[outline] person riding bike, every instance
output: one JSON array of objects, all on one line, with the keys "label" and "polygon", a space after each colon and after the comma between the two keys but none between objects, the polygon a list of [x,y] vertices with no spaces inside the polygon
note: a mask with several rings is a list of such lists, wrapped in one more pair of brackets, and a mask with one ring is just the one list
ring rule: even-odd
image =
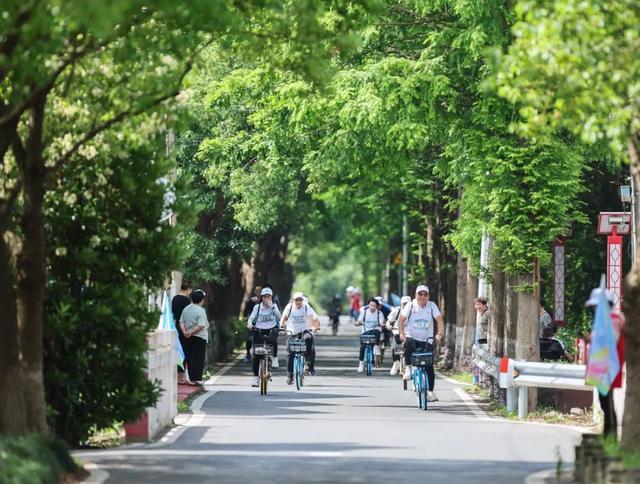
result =
[{"label": "person riding bike", "polygon": [[337,334],[339,323],[339,318],[342,311],[342,306],[340,300],[339,294],[335,294],[330,304],[330,307],[328,315],[333,331],[333,335]]},{"label": "person riding bike", "polygon": [[[384,321],[384,317],[379,307],[379,302],[374,298],[369,299],[367,307],[361,310],[357,321],[354,325],[359,326],[363,326],[362,333],[364,335],[375,335],[374,355],[380,354],[380,346],[381,328]],[[359,354],[359,363],[357,371],[361,374],[364,370],[364,359],[365,347],[361,343]]]},{"label": "person riding bike", "polygon": [[[300,291],[293,294],[293,302],[288,303],[283,312],[280,322],[280,326],[287,329],[291,334],[290,338],[298,338],[305,342],[306,347],[305,358],[309,363],[309,371],[311,375],[315,375],[315,354],[313,330],[319,329],[319,320],[313,316],[314,312],[309,305],[304,302],[304,295]],[[293,384],[293,368],[294,354],[290,353],[288,358],[287,371],[287,384]]]},{"label": "person riding bike", "polygon": [[[260,303],[255,305],[250,316],[249,315],[247,326],[252,331],[252,343],[254,347],[258,344],[263,344],[265,341],[273,346],[273,353],[272,368],[278,368],[279,364],[277,355],[278,351],[277,338],[277,331],[272,331],[278,327],[278,323],[282,316],[277,305],[273,303],[273,292],[270,288],[266,287],[261,290],[260,297]],[[260,360],[262,356],[253,354],[253,368],[254,379],[252,383],[253,388],[259,386],[258,372]]]},{"label": "person riding bike", "polygon": [[392,353],[393,351],[393,364],[389,374],[393,375],[397,375],[401,368],[400,361],[400,357],[397,353],[403,344],[400,340],[398,327],[397,323],[402,309],[409,303],[411,302],[411,296],[403,296],[400,302],[400,306],[394,308],[388,316],[386,326],[387,330],[392,332],[393,336]]},{"label": "person riding bike", "polygon": [[[402,379],[408,380],[412,379],[411,357],[414,351],[418,350],[433,351],[433,345],[428,342],[429,338],[434,338],[434,325],[438,326],[435,335],[435,340],[440,341],[443,336],[444,323],[442,315],[437,305],[429,300],[429,288],[425,285],[419,285],[416,290],[416,297],[411,303],[407,304],[401,312],[398,322],[400,339],[404,344],[404,352],[406,368]],[[438,399],[434,391],[435,375],[433,364],[426,367],[429,382],[428,401],[437,401]]]}]

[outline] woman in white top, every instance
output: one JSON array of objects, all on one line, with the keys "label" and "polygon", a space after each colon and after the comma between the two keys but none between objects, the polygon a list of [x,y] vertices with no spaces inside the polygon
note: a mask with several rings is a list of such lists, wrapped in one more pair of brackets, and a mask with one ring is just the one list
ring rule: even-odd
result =
[{"label": "woman in white top", "polygon": [[[265,341],[273,346],[273,355],[272,368],[279,368],[278,358],[277,331],[278,323],[282,316],[277,305],[273,303],[273,293],[270,288],[266,287],[261,290],[260,299],[260,303],[255,305],[249,317],[247,326],[251,330],[253,335],[252,340],[253,347],[257,344],[263,344]],[[264,356],[253,354],[253,369],[254,379],[252,386],[256,387],[259,386],[258,372],[260,360]]]},{"label": "woman in white top", "polygon": [[[309,365],[309,371],[311,375],[315,375],[315,355],[313,330],[319,329],[319,324],[313,320],[313,311],[308,304],[304,304],[304,295],[300,291],[293,294],[293,302],[289,303],[283,311],[280,326],[284,328],[286,326],[287,331],[291,334],[290,338],[298,338],[304,341],[306,346],[305,358]],[[294,353],[289,353],[287,368],[288,373],[287,384],[293,384],[293,367]]]},{"label": "woman in white top", "polygon": [[[440,311],[436,304],[429,300],[429,288],[425,285],[419,285],[416,290],[416,298],[402,310],[399,320],[399,339],[404,342],[404,351],[406,367],[403,379],[408,380],[412,379],[411,357],[414,351],[420,349],[433,351],[433,345],[427,341],[434,336],[434,327],[438,326],[435,335],[435,340],[439,341],[443,336],[444,321]],[[435,372],[433,366],[426,367],[429,380],[429,386],[428,397],[429,401],[437,401],[438,399],[434,392]]]},{"label": "woman in white top", "polygon": [[399,332],[397,323],[401,312],[407,304],[411,302],[411,296],[403,296],[400,302],[400,306],[394,308],[388,316],[386,326],[388,330],[392,331],[393,336],[392,353],[393,364],[389,374],[393,375],[397,375],[400,369],[400,361],[399,350],[403,345],[399,337]]},{"label": "woman in white top", "polygon": [[[382,324],[385,319],[379,305],[379,301],[374,298],[370,298],[366,308],[361,309],[357,322],[354,324],[357,326],[363,326],[362,333],[363,334],[375,335],[376,341],[374,348],[374,354],[376,355],[380,353],[380,341]],[[364,369],[364,345],[360,345],[358,372],[361,373]]]}]

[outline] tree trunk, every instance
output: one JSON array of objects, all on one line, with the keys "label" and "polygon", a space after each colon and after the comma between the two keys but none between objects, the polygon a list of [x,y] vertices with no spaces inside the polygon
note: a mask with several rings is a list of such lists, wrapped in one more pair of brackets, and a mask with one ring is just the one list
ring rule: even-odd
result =
[{"label": "tree trunk", "polygon": [[468,294],[467,283],[467,266],[466,262],[461,255],[458,255],[456,267],[456,316],[455,339],[455,345],[454,360],[456,369],[460,372],[463,359],[461,358],[463,343],[464,324],[465,318],[466,299]]},{"label": "tree trunk", "polygon": [[[531,361],[539,361],[539,306],[540,302],[539,291],[539,265],[535,263],[532,273],[515,276],[518,283],[518,305],[517,328],[516,351],[516,358],[520,360]],[[535,388],[530,388],[528,393],[529,395],[529,411],[534,411],[537,404],[537,392]]]},{"label": "tree trunk", "polygon": [[27,433],[28,429],[24,411],[24,403],[21,385],[23,380],[21,367],[15,295],[15,289],[11,264],[11,253],[5,237],[9,223],[9,214],[5,213],[0,223],[0,332],[3,336],[3,348],[0,352],[0,386],[3,390],[0,394],[0,433],[23,434]]},{"label": "tree trunk", "polygon": [[488,332],[488,337],[489,349],[491,353],[497,356],[503,356],[505,351],[504,344],[505,339],[506,313],[506,275],[499,269],[495,269],[492,274],[491,291],[490,324]]},{"label": "tree trunk", "polygon": [[478,279],[472,276],[469,264],[467,262],[465,274],[466,282],[465,287],[466,291],[464,295],[463,308],[463,316],[464,324],[462,334],[459,361],[459,368],[464,368],[468,366],[468,362],[471,354],[471,349],[475,341],[476,315],[476,311],[474,307],[473,300],[477,295],[478,287]]},{"label": "tree trunk", "polygon": [[[624,280],[623,295],[625,320],[624,333],[626,340],[625,349],[626,371],[626,387],[625,404],[622,427],[621,447],[627,451],[640,452],[640,387],[637,383],[640,379],[640,258],[636,257],[631,270]],[[628,145],[631,164],[632,180],[636,189],[640,187],[640,141],[637,133],[633,133]],[[640,220],[640,213],[636,212],[636,228]]]},{"label": "tree trunk", "polygon": [[281,231],[269,231],[260,242],[253,258],[252,265],[254,272],[254,285],[264,286],[266,284],[272,285],[274,290],[274,294],[278,295],[283,306],[290,298],[293,282],[293,274],[291,266],[286,260],[288,252],[289,237],[288,233]]},{"label": "tree trunk", "polygon": [[444,369],[451,370],[454,365],[454,358],[456,346],[457,310],[456,311],[457,293],[457,279],[455,271],[450,270],[445,274],[446,286],[444,290],[444,302],[443,306],[444,310],[445,332],[445,340],[444,342],[445,348]]},{"label": "tree trunk", "polygon": [[506,275],[505,296],[505,314],[506,318],[505,322],[504,341],[504,347],[503,356],[507,356],[510,358],[515,358],[516,354],[517,327],[518,315],[518,295],[515,289],[518,283],[516,275]]},{"label": "tree trunk", "polygon": [[16,260],[17,304],[17,315],[23,364],[23,387],[24,405],[28,428],[32,431],[41,432],[46,431],[46,409],[43,376],[43,310],[46,279],[45,268],[45,241],[43,203],[45,190],[46,172],[43,156],[42,134],[46,97],[35,101],[32,113],[30,130],[26,146],[26,159],[22,168],[23,190],[23,208],[20,224],[22,231],[23,243]]}]

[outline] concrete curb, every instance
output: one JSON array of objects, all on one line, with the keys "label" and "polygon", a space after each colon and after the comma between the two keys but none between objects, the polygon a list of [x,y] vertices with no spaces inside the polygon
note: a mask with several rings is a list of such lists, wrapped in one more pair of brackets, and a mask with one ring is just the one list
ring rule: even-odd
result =
[{"label": "concrete curb", "polygon": [[89,472],[89,476],[79,482],[90,484],[102,484],[108,479],[110,474],[106,471],[99,469],[97,465],[90,462],[84,463],[84,469]]},{"label": "concrete curb", "polygon": [[468,387],[474,386],[471,384],[467,383],[458,381],[454,379],[448,377],[441,373],[437,371],[435,373],[437,377],[449,383],[460,385]]}]

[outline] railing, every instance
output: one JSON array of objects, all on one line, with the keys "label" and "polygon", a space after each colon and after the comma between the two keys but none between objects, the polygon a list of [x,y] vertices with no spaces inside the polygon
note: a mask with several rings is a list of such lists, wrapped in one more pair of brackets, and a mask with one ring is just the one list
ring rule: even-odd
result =
[{"label": "railing", "polygon": [[473,345],[474,362],[482,372],[499,380],[500,388],[507,389],[507,410],[515,412],[517,404],[518,415],[520,419],[524,419],[528,412],[528,387],[580,390],[585,391],[592,391],[593,387],[585,383],[586,365],[536,362],[530,362],[497,357],[481,346]]}]

